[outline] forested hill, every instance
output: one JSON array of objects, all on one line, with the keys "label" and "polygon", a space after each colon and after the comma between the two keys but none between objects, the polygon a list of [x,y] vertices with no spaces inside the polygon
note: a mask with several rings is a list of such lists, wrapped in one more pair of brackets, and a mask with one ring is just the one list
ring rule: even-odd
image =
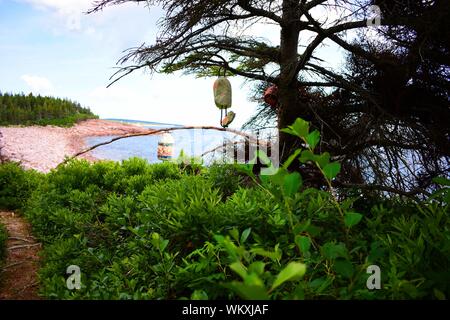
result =
[{"label": "forested hill", "polygon": [[51,97],[35,96],[31,94],[27,95],[23,94],[9,94],[0,92],[0,125],[33,125],[31,124],[44,125],[71,126],[78,121],[98,117],[91,112],[89,108],[84,108],[78,103],[65,99]]}]

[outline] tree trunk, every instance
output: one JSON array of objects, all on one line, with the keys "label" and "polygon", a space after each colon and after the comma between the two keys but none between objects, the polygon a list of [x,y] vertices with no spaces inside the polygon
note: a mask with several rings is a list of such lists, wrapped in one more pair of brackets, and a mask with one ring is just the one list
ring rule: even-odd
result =
[{"label": "tree trunk", "polygon": [[[297,85],[297,76],[295,72],[298,55],[299,27],[300,15],[296,1],[290,0],[283,0],[283,15],[282,17],[284,22],[281,29],[280,50],[280,72],[278,88],[279,103],[278,110],[278,126],[279,130],[286,127],[294,122],[297,117],[301,115],[301,105],[299,105],[299,91]],[[298,138],[292,136],[281,132],[279,132],[280,161],[282,162],[287,158],[298,142]]]}]

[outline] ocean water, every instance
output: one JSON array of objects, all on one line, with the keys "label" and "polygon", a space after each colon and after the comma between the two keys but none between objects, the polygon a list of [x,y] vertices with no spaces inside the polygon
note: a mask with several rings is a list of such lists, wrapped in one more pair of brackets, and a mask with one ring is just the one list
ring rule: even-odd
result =
[{"label": "ocean water", "polygon": [[[127,159],[131,157],[138,157],[146,159],[150,163],[162,162],[157,159],[157,150],[159,135],[150,135],[152,136],[133,137],[119,140],[107,145],[101,146],[93,150],[91,154],[100,159],[105,159],[119,161]],[[237,140],[234,134],[211,130],[188,129],[186,130],[176,130],[170,133],[175,139],[174,148],[174,158],[177,158],[182,150],[187,155],[193,157],[198,157],[208,151],[221,146],[224,140]],[[126,120],[120,119],[121,122],[136,124],[147,128],[156,129],[178,126],[171,124],[165,124],[150,122]],[[85,139],[86,146],[90,146],[110,140],[117,136],[104,136],[102,137],[89,137]],[[214,153],[210,153],[202,158],[206,164],[213,160]]]}]

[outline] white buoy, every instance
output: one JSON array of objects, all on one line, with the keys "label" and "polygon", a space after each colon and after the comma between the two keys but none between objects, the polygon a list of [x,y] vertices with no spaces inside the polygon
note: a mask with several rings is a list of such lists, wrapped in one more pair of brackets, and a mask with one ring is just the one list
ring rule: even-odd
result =
[{"label": "white buoy", "polygon": [[157,156],[159,160],[165,161],[169,160],[173,158],[174,150],[174,139],[172,135],[168,133],[165,133],[161,135],[159,140],[158,143]]},{"label": "white buoy", "polygon": [[217,108],[222,109],[226,109],[231,108],[232,102],[232,89],[230,81],[225,77],[219,77],[214,83],[213,88],[215,103]]}]

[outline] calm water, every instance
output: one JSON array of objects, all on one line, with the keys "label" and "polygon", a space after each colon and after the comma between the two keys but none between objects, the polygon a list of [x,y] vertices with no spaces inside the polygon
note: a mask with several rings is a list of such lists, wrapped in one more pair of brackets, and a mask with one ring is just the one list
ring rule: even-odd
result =
[{"label": "calm water", "polygon": [[[150,136],[135,137],[119,140],[107,145],[99,147],[92,151],[93,155],[98,158],[118,161],[127,159],[131,157],[139,157],[147,159],[151,163],[161,162],[157,158],[157,148],[159,135],[154,135]],[[174,155],[176,159],[182,150],[186,154],[190,156],[199,156],[203,153],[222,145],[224,139],[233,139],[234,135],[229,133],[225,133],[213,130],[178,130],[171,132],[175,140]],[[116,136],[105,136],[103,137],[89,137],[85,140],[87,145],[91,146],[114,138]],[[147,128],[156,129],[168,127],[173,127],[174,125],[139,121],[140,124]],[[211,161],[211,155],[204,157],[205,162]],[[137,121],[130,121],[126,120],[126,122],[132,123]]]}]

